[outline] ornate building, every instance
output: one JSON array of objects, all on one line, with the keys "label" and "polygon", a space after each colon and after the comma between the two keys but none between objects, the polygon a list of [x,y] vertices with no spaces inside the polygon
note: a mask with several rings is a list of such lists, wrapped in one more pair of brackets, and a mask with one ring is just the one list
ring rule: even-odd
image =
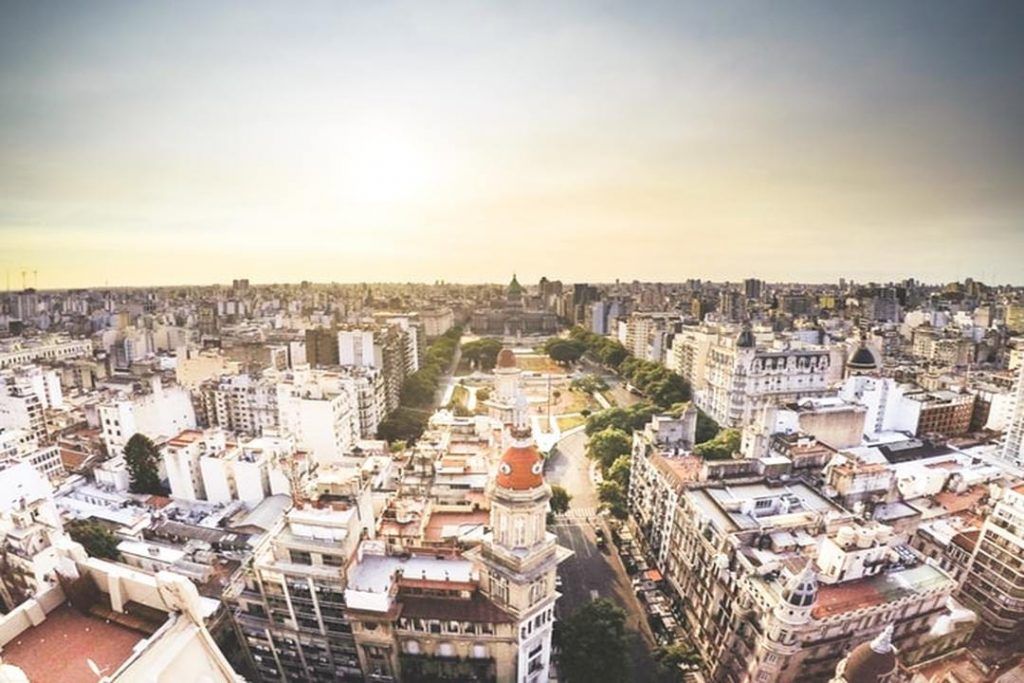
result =
[{"label": "ornate building", "polygon": [[480,572],[480,586],[490,599],[515,616],[518,630],[516,681],[531,683],[547,680],[550,666],[552,629],[554,620],[554,606],[558,596],[555,590],[556,566],[571,555],[570,551],[558,545],[555,535],[546,529],[546,520],[551,492],[543,477],[544,463],[533,441],[525,396],[520,393],[509,432],[511,444],[502,457],[497,474],[489,491],[491,499],[491,530],[480,546],[466,553],[466,557],[476,564]]},{"label": "ornate building", "polygon": [[[505,306],[474,311],[470,325],[475,334],[484,335],[514,337],[534,335],[551,335],[559,332],[560,324],[556,314],[542,308],[540,303],[528,298],[525,290],[514,276],[506,291]],[[531,300],[535,307],[531,308]]]},{"label": "ornate building", "polygon": [[543,461],[533,441],[525,397],[519,394],[508,436],[510,442],[488,487],[491,526],[480,545],[462,554],[394,552],[380,542],[363,541],[348,573],[345,606],[362,669],[370,681],[439,681],[446,680],[539,683],[549,678],[557,565],[571,555],[545,527],[551,490],[543,478]]}]

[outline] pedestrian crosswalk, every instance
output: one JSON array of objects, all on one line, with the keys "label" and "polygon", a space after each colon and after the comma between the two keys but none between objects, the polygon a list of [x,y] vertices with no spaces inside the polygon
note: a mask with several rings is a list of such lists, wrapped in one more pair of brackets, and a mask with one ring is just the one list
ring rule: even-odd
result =
[{"label": "pedestrian crosswalk", "polygon": [[562,521],[563,520],[568,521],[592,519],[598,515],[598,508],[594,507],[588,507],[584,508],[571,508],[565,513],[556,516],[556,520]]}]

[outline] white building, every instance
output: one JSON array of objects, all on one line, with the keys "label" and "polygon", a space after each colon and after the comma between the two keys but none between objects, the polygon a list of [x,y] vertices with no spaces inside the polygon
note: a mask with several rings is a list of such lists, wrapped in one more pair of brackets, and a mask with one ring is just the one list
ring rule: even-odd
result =
[{"label": "white building", "polygon": [[341,374],[323,371],[315,372],[307,368],[302,368],[283,374],[277,385],[277,401],[280,429],[294,437],[298,447],[310,453],[314,462],[320,464],[339,462],[352,448],[360,435],[360,420],[357,390],[354,384]]},{"label": "white building", "polygon": [[33,339],[17,339],[0,343],[0,368],[30,363],[36,360],[60,360],[91,355],[93,350],[92,342],[88,339],[74,340],[57,335]]},{"label": "white building", "polygon": [[1013,391],[1013,405],[1012,414],[1009,420],[1003,446],[1003,457],[1019,465],[1024,463],[1024,363],[1018,370]]},{"label": "white building", "polygon": [[201,458],[200,465],[208,501],[216,503],[226,503],[237,499],[253,507],[270,495],[292,495],[292,478],[300,485],[307,475],[308,461],[304,455],[296,452],[294,441],[291,437],[267,435],[231,446],[220,452],[210,452]]},{"label": "white building", "polygon": [[58,562],[55,544],[66,538],[57,508],[54,503],[52,487],[42,475],[28,463],[22,462],[0,471],[0,535],[6,567],[0,574],[0,596],[8,612],[24,600],[35,596],[56,584],[55,570]]},{"label": "white building", "polygon": [[905,398],[907,391],[893,379],[876,377],[865,375],[856,375],[847,378],[840,387],[839,396],[845,400],[862,405],[868,410],[865,419],[865,434],[870,440],[885,432],[901,432],[916,434],[922,403]]},{"label": "white building", "polygon": [[370,368],[381,367],[381,360],[375,351],[374,338],[374,331],[370,329],[350,329],[338,331],[339,363],[344,366],[368,367]]},{"label": "white building", "polygon": [[195,413],[189,392],[177,386],[164,388],[159,378],[153,377],[150,382],[150,391],[146,393],[121,393],[97,405],[102,438],[109,454],[122,453],[125,445],[137,433],[141,433],[155,441],[165,439],[196,426]]},{"label": "white building", "polygon": [[161,450],[171,491],[173,497],[191,501],[207,501],[213,503],[226,503],[239,500],[253,507],[268,496],[280,494],[291,495],[293,478],[302,483],[307,475],[308,462],[304,455],[296,452],[294,440],[289,437],[270,434],[239,443],[229,440],[225,432],[217,427],[204,430],[186,430],[164,443]]},{"label": "white building", "polygon": [[703,388],[695,391],[695,404],[722,426],[741,427],[749,423],[764,406],[832,394],[831,384],[842,375],[841,351],[829,347],[785,342],[767,346],[758,345],[752,332],[746,328],[735,338],[719,335],[709,348],[706,363],[706,380]]},{"label": "white building", "polygon": [[8,429],[0,428],[0,469],[4,469],[23,462],[28,463],[51,482],[63,479],[67,473],[60,455],[59,447],[55,445],[40,447],[35,437],[28,430],[18,429]]}]

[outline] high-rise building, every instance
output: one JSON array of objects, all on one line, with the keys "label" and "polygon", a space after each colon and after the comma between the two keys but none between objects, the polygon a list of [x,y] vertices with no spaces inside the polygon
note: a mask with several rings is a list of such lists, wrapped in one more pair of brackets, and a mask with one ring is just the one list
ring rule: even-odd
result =
[{"label": "high-rise building", "polygon": [[755,300],[759,300],[762,298],[764,287],[764,281],[756,278],[749,278],[744,281],[744,292],[747,299]]},{"label": "high-rise building", "polygon": [[358,544],[375,533],[371,496],[357,469],[350,469],[342,482],[340,474],[334,478],[339,482],[329,495],[309,503],[300,502],[287,513],[282,523],[268,534],[265,542],[255,550],[253,559],[242,577],[228,589],[224,597],[232,606],[233,620],[239,640],[258,680],[268,682],[365,681],[346,608],[345,591],[350,562],[354,560]]},{"label": "high-rise building", "polygon": [[1003,457],[1008,460],[1019,465],[1024,463],[1024,362],[1017,369],[1012,395],[1013,406],[1003,443]]},{"label": "high-rise building", "polygon": [[1024,602],[1020,597],[1024,592],[1024,486],[1005,487],[991,514],[986,518],[969,564],[968,575],[961,587],[961,595],[966,602],[979,613],[984,630],[992,639],[1004,641],[1019,637],[1024,629]]},{"label": "high-rise building", "polygon": [[330,328],[312,328],[305,331],[306,346],[305,350],[307,363],[313,367],[333,366],[339,364],[339,340],[337,330]]}]

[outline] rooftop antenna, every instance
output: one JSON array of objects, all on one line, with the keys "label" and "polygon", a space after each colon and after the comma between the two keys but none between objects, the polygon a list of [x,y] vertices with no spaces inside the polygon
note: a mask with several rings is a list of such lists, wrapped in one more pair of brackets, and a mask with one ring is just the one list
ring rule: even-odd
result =
[{"label": "rooftop antenna", "polygon": [[33,270],[33,288],[38,288],[38,270],[34,269]]},{"label": "rooftop antenna", "polygon": [[21,273],[22,279],[22,288],[23,290],[27,288],[26,282],[27,270],[23,269],[22,269]]}]

